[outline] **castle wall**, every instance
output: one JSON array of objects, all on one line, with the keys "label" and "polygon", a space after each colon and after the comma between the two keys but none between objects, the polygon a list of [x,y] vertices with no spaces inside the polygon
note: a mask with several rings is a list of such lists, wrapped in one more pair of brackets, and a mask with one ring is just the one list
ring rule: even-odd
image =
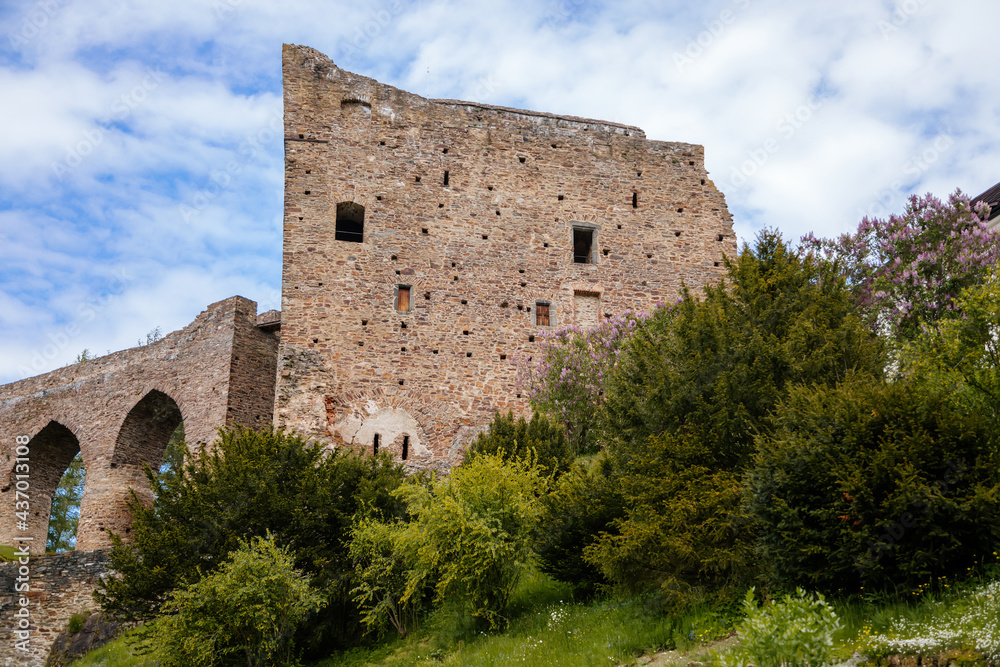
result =
[{"label": "castle wall", "polygon": [[[30,542],[34,553],[44,551],[52,496],[65,468],[80,450],[87,473],[77,537],[77,550],[91,550],[110,546],[109,530],[127,536],[131,517],[126,505],[131,487],[143,498],[151,499],[142,464],[159,467],[168,438],[183,418],[188,447],[212,441],[218,428],[232,422],[260,428],[272,422],[277,336],[257,328],[255,303],[239,296],[210,305],[192,324],[152,344],[118,352],[0,387],[0,544],[12,545],[19,539]],[[27,456],[18,456],[18,445],[27,446]],[[28,515],[18,515],[26,506]]]},{"label": "castle wall", "polygon": [[[337,68],[325,55],[307,47],[284,45],[283,60],[286,149],[282,329],[275,408],[275,424],[299,430],[309,437],[372,451],[377,433],[380,448],[389,448],[415,468],[445,468],[458,459],[465,444],[499,410],[528,408],[515,387],[517,364],[537,353],[541,333],[565,326],[587,326],[612,313],[648,309],[677,296],[682,280],[694,289],[722,275],[722,254],[736,255],[736,240],[723,195],[707,177],[702,146],[647,140],[638,127],[448,100],[429,100]],[[364,206],[363,243],[335,239],[338,203]],[[593,240],[588,263],[574,262],[574,229]],[[409,312],[398,312],[399,285],[410,286]],[[550,327],[536,324],[539,302],[549,305]]]}]

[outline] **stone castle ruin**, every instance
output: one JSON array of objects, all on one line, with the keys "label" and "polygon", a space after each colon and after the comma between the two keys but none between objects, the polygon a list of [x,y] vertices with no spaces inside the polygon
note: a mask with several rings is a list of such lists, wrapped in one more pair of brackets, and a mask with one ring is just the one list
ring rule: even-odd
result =
[{"label": "stone castle ruin", "polygon": [[[189,446],[209,442],[224,424],[287,427],[326,445],[390,452],[410,468],[447,470],[497,410],[523,412],[530,407],[514,386],[518,363],[531,357],[545,334],[566,326],[588,327],[625,310],[647,310],[676,296],[683,281],[694,289],[722,275],[721,256],[736,254],[736,240],[724,197],[707,176],[702,146],[647,140],[639,127],[454,100],[426,99],[338,68],[328,57],[306,46],[283,46],[285,157],[282,310],[256,315],[256,303],[237,296],[209,306],[192,324],[155,342],[0,387],[0,545],[29,541],[37,554],[45,543],[51,498],[70,460],[80,451],[87,471],[77,542],[78,552],[109,547],[109,531],[128,536],[128,488],[149,499],[142,466],[159,466],[170,435],[183,420]],[[42,582],[32,599],[35,623],[61,628],[70,614],[94,605],[88,598]],[[16,517],[18,435],[28,440],[32,510],[26,522]],[[0,635],[10,624],[13,596],[0,570]],[[0,636],[0,659],[13,643]]]}]

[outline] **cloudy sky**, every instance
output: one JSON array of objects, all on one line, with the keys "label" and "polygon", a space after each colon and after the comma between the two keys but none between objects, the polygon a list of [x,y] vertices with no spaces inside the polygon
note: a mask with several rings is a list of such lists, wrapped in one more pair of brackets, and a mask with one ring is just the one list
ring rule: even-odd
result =
[{"label": "cloudy sky", "polygon": [[84,348],[97,355],[132,346],[157,326],[165,333],[187,325],[207,304],[238,293],[258,302],[260,310],[280,307],[282,168],[280,59],[282,42],[309,45],[329,55],[339,66],[428,97],[463,99],[640,125],[652,139],[703,144],[711,177],[726,196],[740,239],[749,240],[760,227],[775,226],[792,240],[809,231],[828,237],[853,228],[863,215],[901,211],[909,193],[947,194],[959,188],[973,196],[1000,180],[1000,88],[994,83],[1000,54],[994,39],[1000,20],[1000,3],[983,0],[843,0],[811,3],[788,0],[622,0],[604,3],[575,0],[498,1],[470,0],[284,0],[2,0],[0,15],[0,383],[69,364]]}]

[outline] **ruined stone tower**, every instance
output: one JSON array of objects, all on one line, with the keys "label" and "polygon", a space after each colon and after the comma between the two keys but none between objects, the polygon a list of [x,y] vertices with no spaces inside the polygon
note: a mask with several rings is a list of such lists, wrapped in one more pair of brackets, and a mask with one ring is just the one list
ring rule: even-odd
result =
[{"label": "ruined stone tower", "polygon": [[283,303],[274,422],[324,442],[352,445],[365,451],[390,450],[412,467],[443,468],[455,461],[471,437],[499,410],[528,408],[514,387],[518,361],[537,353],[540,334],[565,326],[590,326],[612,313],[648,309],[677,295],[682,280],[694,289],[720,276],[722,253],[735,254],[736,240],[723,196],[706,175],[702,146],[647,140],[640,129],[614,123],[450,100],[429,100],[343,70],[314,49],[286,44],[283,51],[285,152]]}]

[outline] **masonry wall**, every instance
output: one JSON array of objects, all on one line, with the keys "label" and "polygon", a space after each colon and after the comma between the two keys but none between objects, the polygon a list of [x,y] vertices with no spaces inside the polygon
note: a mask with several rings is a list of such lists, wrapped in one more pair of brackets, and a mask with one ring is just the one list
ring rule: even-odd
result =
[{"label": "masonry wall", "polygon": [[[537,352],[540,334],[566,325],[588,326],[613,313],[649,309],[676,296],[683,280],[694,289],[721,276],[721,255],[736,253],[736,241],[724,198],[707,176],[702,146],[647,140],[640,129],[613,123],[448,100],[429,100],[340,69],[322,54],[305,46],[283,46],[286,165],[282,327],[274,421],[323,441],[374,450],[374,438],[401,458],[405,442],[408,465],[425,468],[447,468],[496,410],[527,409],[515,386],[517,364]],[[363,243],[335,239],[338,203],[364,206]],[[574,228],[593,237],[589,263],[574,262]],[[397,312],[398,286],[410,286],[410,312]],[[536,325],[538,302],[550,305],[550,327]]]},{"label": "masonry wall", "polygon": [[[87,473],[77,537],[78,550],[91,550],[110,546],[109,530],[128,536],[131,515],[126,506],[130,487],[151,500],[142,464],[159,467],[169,437],[183,418],[188,446],[212,442],[219,427],[232,422],[258,427],[272,423],[277,335],[257,328],[255,303],[239,296],[210,305],[192,324],[150,345],[126,350],[0,387],[0,544],[12,544],[24,538],[37,550],[44,550],[52,495],[71,459],[80,451]],[[28,456],[18,456],[17,437],[27,440]]]},{"label": "masonry wall", "polygon": [[[42,667],[53,642],[74,614],[99,608],[91,595],[107,569],[107,555],[105,551],[77,552],[44,556],[32,555],[28,559],[26,576],[19,572],[20,564],[16,562],[0,563],[0,664],[5,666]],[[28,609],[26,635],[15,635],[21,619],[15,616],[22,609]],[[23,597],[28,604],[23,607],[19,603]]]}]

